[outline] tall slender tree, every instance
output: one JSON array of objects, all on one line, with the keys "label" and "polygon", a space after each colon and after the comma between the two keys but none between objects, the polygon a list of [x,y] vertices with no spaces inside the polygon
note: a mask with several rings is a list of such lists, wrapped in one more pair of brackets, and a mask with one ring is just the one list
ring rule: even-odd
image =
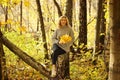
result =
[{"label": "tall slender tree", "polygon": [[109,17],[110,19],[110,23],[109,21],[110,25],[110,44],[111,42],[110,47],[110,57],[109,72],[109,79],[107,80],[120,80],[120,23],[119,25],[120,21],[120,9],[119,11],[120,7],[120,0],[110,0],[109,5],[110,5],[109,9],[110,13],[109,11],[110,15]]},{"label": "tall slender tree", "polygon": [[[6,61],[5,54],[3,48],[2,39],[0,37],[0,80],[8,80],[8,78],[6,66]],[[0,30],[1,32],[1,28]]]},{"label": "tall slender tree", "polygon": [[[2,80],[2,47],[1,38],[0,41],[0,80]],[[1,28],[1,21],[0,23],[0,28]],[[1,29],[0,29],[0,30],[1,30]]]},{"label": "tall slender tree", "polygon": [[[91,16],[91,6],[92,0],[88,0],[89,6],[89,17],[92,17]],[[91,18],[88,19],[90,20]]]},{"label": "tall slender tree", "polygon": [[107,5],[107,1],[106,0],[102,0],[102,6],[101,19],[100,32],[101,33],[105,33],[106,31],[106,17],[105,19],[106,8],[105,8]]},{"label": "tall slender tree", "polygon": [[72,14],[73,10],[73,0],[67,0],[66,3],[66,10],[65,14],[68,18],[71,26],[72,26],[72,18],[73,12]]},{"label": "tall slender tree", "polygon": [[[22,9],[23,11],[23,4],[22,0],[21,0],[20,7],[20,27],[22,27],[22,22],[23,14],[21,13],[23,13]],[[20,34],[22,34],[22,31],[20,29]]]},{"label": "tall slender tree", "polygon": [[86,0],[80,0],[79,4],[80,2],[80,7],[79,12],[80,10],[79,19],[79,24],[80,22],[79,31],[79,38],[78,45],[82,44],[83,42],[86,46],[87,42],[87,5]]},{"label": "tall slender tree", "polygon": [[100,30],[101,18],[102,6],[102,0],[98,0],[98,4],[97,15],[97,19],[96,24],[95,28],[96,26],[95,35],[95,43],[94,50],[94,54],[98,51],[99,47],[100,39]]},{"label": "tall slender tree", "polygon": [[41,27],[42,34],[42,38],[44,45],[43,44],[44,47],[45,52],[44,50],[45,53],[45,59],[48,59],[49,58],[48,51],[46,38],[45,31],[43,18],[42,13],[41,7],[40,0],[36,0],[37,8],[38,12],[41,25],[40,27]]},{"label": "tall slender tree", "polygon": [[62,12],[59,5],[56,0],[53,0],[55,5],[56,5],[58,12],[59,17],[62,16]]},{"label": "tall slender tree", "polygon": [[[8,18],[8,6],[6,6],[5,9],[5,22],[7,22]],[[5,26],[4,30],[7,31],[8,27],[8,24],[5,24]]]}]

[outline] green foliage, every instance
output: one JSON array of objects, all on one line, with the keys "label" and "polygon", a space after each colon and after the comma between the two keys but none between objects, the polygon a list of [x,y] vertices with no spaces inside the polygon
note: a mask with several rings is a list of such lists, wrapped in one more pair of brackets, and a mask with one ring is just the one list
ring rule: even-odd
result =
[{"label": "green foliage", "polygon": [[72,80],[106,80],[107,74],[105,64],[103,60],[103,57],[102,57],[95,59],[95,61],[91,59],[92,54],[89,52],[81,54],[79,58],[77,56],[76,59],[72,62],[71,63],[71,69],[70,67],[71,71],[70,69],[71,72],[70,72]]},{"label": "green foliage", "polygon": [[[21,35],[16,32],[7,32],[3,34],[13,43],[18,47],[23,50],[23,51],[27,53],[39,62],[44,63],[44,53],[42,45],[42,42],[40,41],[35,41],[33,37],[32,38],[31,33],[27,33],[23,35]],[[8,73],[9,79],[26,79],[26,80],[30,79],[34,79],[34,78],[39,80],[41,79],[41,75],[32,68],[25,63],[15,55],[9,50],[4,46],[4,49],[6,57],[6,65],[8,69]]]}]

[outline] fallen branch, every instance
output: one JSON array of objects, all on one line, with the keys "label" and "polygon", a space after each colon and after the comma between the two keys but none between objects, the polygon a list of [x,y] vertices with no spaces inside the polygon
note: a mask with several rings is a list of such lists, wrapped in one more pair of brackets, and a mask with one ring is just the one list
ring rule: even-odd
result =
[{"label": "fallen branch", "polygon": [[2,41],[3,44],[16,55],[20,58],[26,63],[37,71],[39,71],[40,74],[42,74],[48,78],[50,78],[50,71],[47,70],[43,65],[39,63],[33,58],[26,53],[20,49],[14,44],[11,42],[5,37],[4,36],[1,32],[0,30],[0,37]]}]

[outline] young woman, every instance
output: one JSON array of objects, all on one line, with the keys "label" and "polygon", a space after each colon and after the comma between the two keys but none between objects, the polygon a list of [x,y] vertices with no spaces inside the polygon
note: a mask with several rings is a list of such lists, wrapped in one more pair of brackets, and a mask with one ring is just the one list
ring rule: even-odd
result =
[{"label": "young woman", "polygon": [[58,27],[55,31],[52,37],[53,46],[52,49],[53,50],[52,57],[52,70],[51,77],[55,77],[56,75],[56,62],[59,55],[64,54],[68,52],[69,52],[70,48],[70,47],[73,43],[74,39],[74,34],[72,29],[69,24],[68,18],[65,16],[61,16],[59,20]]}]

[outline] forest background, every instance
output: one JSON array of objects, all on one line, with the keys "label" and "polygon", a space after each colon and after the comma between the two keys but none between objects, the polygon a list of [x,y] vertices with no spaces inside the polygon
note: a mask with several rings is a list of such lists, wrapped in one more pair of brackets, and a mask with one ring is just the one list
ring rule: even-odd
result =
[{"label": "forest background", "polygon": [[[101,44],[107,48],[109,45],[109,31],[108,20],[109,22],[108,0],[56,0],[1,0],[0,3],[0,28],[4,36],[8,39],[14,44],[29,55],[29,56],[33,57],[36,61],[40,63],[44,66],[49,70],[51,69],[51,60],[49,59],[51,54],[51,37],[58,24],[58,20],[60,15],[67,15],[70,21],[71,26],[74,31],[75,37],[74,46],[73,44],[74,51],[70,53],[70,76],[72,80],[106,80],[108,77],[108,72],[109,52],[109,48],[104,50],[105,49],[98,48],[96,49],[95,45],[101,43],[99,42],[95,42],[99,36],[103,35],[107,35],[108,36],[105,38],[106,44]],[[3,66],[1,67],[4,67],[4,73],[6,77],[7,75],[8,80],[30,80],[28,79],[37,80],[46,80],[47,78],[34,69],[23,61],[17,56],[7,48],[3,45],[4,51],[4,57],[3,57],[5,61]],[[97,22],[99,21],[99,11],[103,12],[102,15],[104,15],[101,22]],[[98,27],[98,32],[96,28],[99,24],[99,23],[103,23],[106,27]],[[82,7],[79,7],[85,2],[86,4],[87,5],[83,5],[83,10]],[[101,3],[101,9],[99,9],[100,7],[100,1],[104,1],[102,2]],[[80,33],[85,30],[84,34]],[[81,27],[83,25],[84,29]],[[97,45],[97,46],[101,46],[101,45]],[[105,19],[105,21],[102,20]],[[107,52],[106,54],[104,53]]]}]

